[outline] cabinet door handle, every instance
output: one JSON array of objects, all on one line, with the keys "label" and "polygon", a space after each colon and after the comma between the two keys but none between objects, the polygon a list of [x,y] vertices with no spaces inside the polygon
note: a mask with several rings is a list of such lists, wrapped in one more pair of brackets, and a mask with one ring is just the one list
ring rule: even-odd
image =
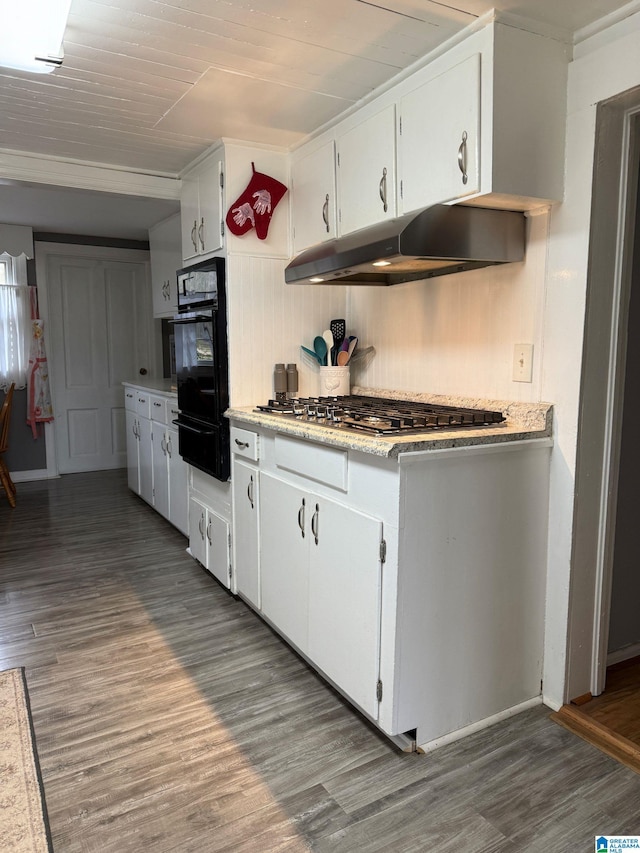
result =
[{"label": "cabinet door handle", "polygon": [[247,496],[253,510],[254,508],[254,484],[253,475],[251,475],[249,483],[247,489]]},{"label": "cabinet door handle", "polygon": [[388,209],[387,198],[387,169],[385,166],[383,169],[382,175],[379,186],[379,192],[380,198],[383,204],[383,209],[386,214]]},{"label": "cabinet door handle", "polygon": [[302,538],[306,537],[304,529],[305,525],[305,505],[306,507],[305,499],[303,498],[299,509],[298,516],[298,523],[301,533]]},{"label": "cabinet door handle", "polygon": [[462,182],[465,186],[468,180],[467,167],[467,142],[468,136],[466,131],[463,131],[460,145],[458,149],[457,159],[459,168],[462,174]]},{"label": "cabinet door handle", "polygon": [[247,442],[242,442],[237,438],[236,437],[235,442],[238,447],[242,449],[248,449],[249,447],[249,443]]},{"label": "cabinet door handle", "polygon": [[194,220],[194,225],[191,231],[191,240],[194,247],[194,251],[198,251],[197,234],[197,220]]},{"label": "cabinet door handle", "polygon": [[329,209],[329,194],[326,194],[325,200],[322,209],[322,218],[324,222],[326,228],[326,232],[329,233],[330,229],[329,222],[329,217],[328,213]]},{"label": "cabinet door handle", "polygon": [[200,225],[198,229],[198,236],[201,246],[202,251],[206,250],[205,249],[204,234],[204,218],[202,217]]},{"label": "cabinet door handle", "polygon": [[171,436],[168,436],[166,442],[167,455],[168,455],[170,459],[172,455],[172,445]]},{"label": "cabinet door handle", "polygon": [[201,512],[201,516],[198,524],[198,528],[202,539],[204,540],[204,516]]},{"label": "cabinet door handle", "polygon": [[166,447],[167,447],[164,435],[161,440],[161,448],[164,454],[166,455]]},{"label": "cabinet door handle", "polygon": [[314,513],[311,520],[311,528],[313,536],[315,541],[315,545],[318,545],[318,532],[319,510],[319,506],[320,505],[316,504]]},{"label": "cabinet door handle", "polygon": [[206,533],[209,544],[210,545],[212,544],[211,527],[211,520],[208,521]]}]

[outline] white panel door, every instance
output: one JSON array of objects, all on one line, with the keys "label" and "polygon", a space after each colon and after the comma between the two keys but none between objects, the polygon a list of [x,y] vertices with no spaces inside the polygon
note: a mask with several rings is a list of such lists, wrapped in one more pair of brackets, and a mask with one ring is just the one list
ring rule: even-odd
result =
[{"label": "white panel door", "polygon": [[232,475],[233,501],[234,557],[233,562],[235,586],[235,591],[252,603],[256,608],[260,609],[260,562],[259,539],[259,489],[257,468],[234,455]]},{"label": "white panel door", "polygon": [[357,704],[374,719],[378,717],[376,691],[379,674],[380,646],[381,573],[380,548],[383,522],[338,503],[322,498],[310,501],[309,512],[313,520],[310,541],[309,602],[309,656],[325,674]]},{"label": "white panel door", "polygon": [[69,255],[49,254],[46,267],[49,326],[48,344],[54,406],[57,461],[59,473],[66,473],[124,467],[126,463],[123,381],[135,378],[142,369],[150,369],[150,337],[151,297],[146,263],[105,260],[74,255],[71,248]]}]

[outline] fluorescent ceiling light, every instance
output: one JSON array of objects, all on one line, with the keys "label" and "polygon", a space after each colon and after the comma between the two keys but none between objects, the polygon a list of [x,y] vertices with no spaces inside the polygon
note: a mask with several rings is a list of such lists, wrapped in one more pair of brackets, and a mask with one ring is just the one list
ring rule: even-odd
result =
[{"label": "fluorescent ceiling light", "polygon": [[62,43],[72,0],[0,0],[0,29],[2,36],[0,43],[0,67],[9,68],[37,73],[48,73],[62,64],[63,54]]}]

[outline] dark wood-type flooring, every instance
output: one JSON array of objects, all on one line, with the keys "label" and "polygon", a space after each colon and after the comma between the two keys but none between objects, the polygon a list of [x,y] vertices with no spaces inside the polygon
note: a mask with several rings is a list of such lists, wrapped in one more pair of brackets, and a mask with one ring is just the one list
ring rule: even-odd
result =
[{"label": "dark wood-type flooring", "polygon": [[607,668],[605,689],[602,694],[589,700],[565,706],[552,716],[554,720],[640,773],[640,656],[629,660],[618,663]]},{"label": "dark wood-type flooring", "polygon": [[16,509],[0,503],[0,669],[25,666],[55,853],[259,853],[313,851],[324,853],[421,853],[432,850],[471,853],[592,851],[595,834],[640,834],[640,776],[549,720],[549,711],[541,706],[427,755],[402,754],[324,684],[250,609],[227,593],[185,553],[186,539],[127,490],[123,471],[67,476],[55,481],[19,484]]}]

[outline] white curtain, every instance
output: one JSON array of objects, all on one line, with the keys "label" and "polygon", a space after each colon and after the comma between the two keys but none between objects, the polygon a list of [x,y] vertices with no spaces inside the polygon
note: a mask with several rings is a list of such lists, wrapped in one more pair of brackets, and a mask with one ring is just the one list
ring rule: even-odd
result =
[{"label": "white curtain", "polygon": [[0,285],[0,389],[6,391],[13,381],[18,389],[26,387],[26,376],[29,359],[31,321],[30,316],[30,300],[26,274],[26,257],[22,255],[15,259],[4,253],[1,257],[10,261],[8,268],[10,272],[9,283]]}]

